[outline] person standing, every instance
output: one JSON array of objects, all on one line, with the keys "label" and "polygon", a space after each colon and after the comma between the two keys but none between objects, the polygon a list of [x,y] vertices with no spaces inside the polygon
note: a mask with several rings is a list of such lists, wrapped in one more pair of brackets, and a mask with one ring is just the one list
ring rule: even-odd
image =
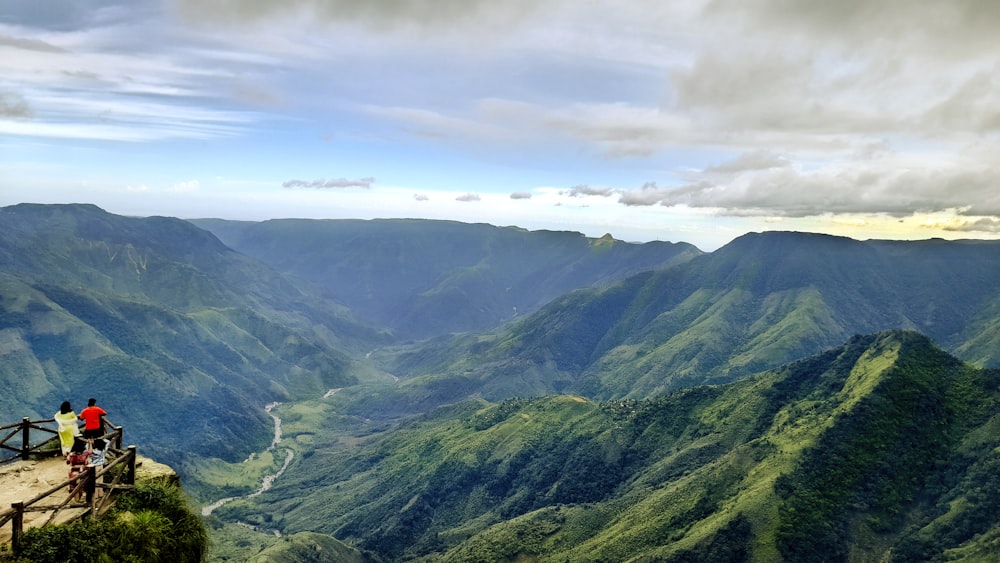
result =
[{"label": "person standing", "polygon": [[61,449],[64,459],[68,456],[74,441],[74,438],[80,435],[78,424],[78,418],[76,414],[73,410],[69,401],[64,401],[60,407],[60,411],[55,414],[54,418],[58,426],[58,434],[60,441]]},{"label": "person standing", "polygon": [[101,437],[104,433],[103,429],[104,425],[104,417],[107,413],[104,409],[96,405],[96,399],[91,397],[88,401],[88,406],[82,410],[79,416],[84,421],[85,425],[83,435],[84,439],[92,439]]}]

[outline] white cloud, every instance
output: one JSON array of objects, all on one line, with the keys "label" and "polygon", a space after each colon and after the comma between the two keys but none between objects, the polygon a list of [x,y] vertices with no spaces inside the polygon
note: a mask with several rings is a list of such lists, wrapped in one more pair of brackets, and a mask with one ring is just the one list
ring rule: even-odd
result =
[{"label": "white cloud", "polygon": [[[57,0],[53,10],[28,9],[28,0],[0,7],[0,134],[11,136],[154,143],[269,138],[280,125],[301,128],[284,149],[274,143],[233,160],[258,166],[287,157],[346,167],[355,154],[382,177],[424,177],[402,190],[407,204],[430,201],[445,169],[451,182],[480,192],[433,196],[434,205],[490,198],[492,188],[523,213],[534,205],[580,211],[567,197],[582,197],[606,214],[688,209],[719,217],[754,217],[764,221],[834,215],[854,224],[871,214],[894,218],[934,212],[961,219],[938,227],[993,232],[991,219],[1000,215],[1000,109],[1000,51],[995,46],[1000,4],[989,0],[843,0],[713,0],[616,2],[433,0],[355,2],[347,0],[178,0],[164,5],[153,1]],[[286,188],[371,188],[374,178],[285,181]],[[321,153],[307,142],[321,136],[331,139]],[[214,171],[191,170],[184,177],[211,177]],[[509,171],[519,184],[493,178]],[[470,215],[482,206],[453,206]],[[542,182],[558,186],[581,185],[543,191]],[[187,145],[194,154],[212,145]],[[294,196],[323,198],[300,189]]]},{"label": "white cloud", "polygon": [[170,191],[177,193],[192,193],[197,192],[200,188],[200,182],[197,180],[189,180],[187,181],[182,181],[175,184],[171,187]]},{"label": "white cloud", "polygon": [[567,193],[568,197],[596,196],[607,197],[619,192],[616,189],[608,187],[581,185],[576,185],[569,189]]},{"label": "white cloud", "polygon": [[294,179],[283,182],[282,186],[286,188],[315,188],[319,189],[330,188],[344,188],[359,187],[369,189],[376,180],[370,176],[365,178],[355,179],[338,178],[332,179],[319,179],[310,181],[306,181]]}]

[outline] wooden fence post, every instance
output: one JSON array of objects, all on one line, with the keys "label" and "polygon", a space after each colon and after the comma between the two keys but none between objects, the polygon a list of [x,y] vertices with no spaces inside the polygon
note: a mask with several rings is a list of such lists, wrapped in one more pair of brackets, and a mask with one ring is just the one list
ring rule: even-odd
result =
[{"label": "wooden fence post", "polygon": [[12,527],[11,546],[12,552],[16,557],[20,554],[23,532],[23,526],[24,502],[12,503],[11,507],[16,511],[12,519]]},{"label": "wooden fence post", "polygon": [[136,445],[130,445],[128,448],[129,461],[127,463],[127,471],[126,484],[131,485],[135,485],[135,477],[137,449]]},{"label": "wooden fence post", "polygon": [[23,417],[21,425],[22,427],[22,445],[21,456],[23,460],[29,460],[30,444],[30,438],[29,434],[30,428],[30,421],[29,417]]},{"label": "wooden fence post", "polygon": [[[85,483],[84,488],[86,496],[86,503],[93,508],[96,488],[96,466],[88,466],[85,471]],[[91,516],[96,518],[96,513]]]}]

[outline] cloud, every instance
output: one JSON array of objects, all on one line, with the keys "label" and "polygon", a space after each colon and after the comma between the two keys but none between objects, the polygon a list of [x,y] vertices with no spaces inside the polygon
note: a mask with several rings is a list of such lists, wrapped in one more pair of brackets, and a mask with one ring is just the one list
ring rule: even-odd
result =
[{"label": "cloud", "polygon": [[430,198],[425,194],[414,194],[412,198],[416,201],[428,201]]},{"label": "cloud", "polygon": [[491,34],[512,27],[539,9],[539,3],[526,0],[508,0],[504,2],[488,0],[370,0],[363,2],[352,0],[289,0],[282,2],[267,0],[177,0],[176,9],[190,23],[213,24],[246,24],[283,18],[307,18],[314,22],[359,24],[376,31],[391,31],[401,29],[415,29],[448,33],[458,28],[473,26],[492,30]]},{"label": "cloud", "polygon": [[190,180],[176,183],[171,187],[171,191],[178,193],[190,193],[197,192],[200,188],[200,182],[197,180]]},{"label": "cloud", "polygon": [[190,37],[182,40],[156,21],[146,21],[148,7],[89,0],[83,0],[60,15],[29,7],[22,1],[9,20],[0,14],[0,21],[20,21],[18,26],[0,23],[0,73],[6,84],[18,84],[17,93],[0,93],[0,116],[35,117],[30,127],[5,125],[4,132],[15,135],[127,141],[153,141],[165,139],[208,139],[241,135],[245,126],[260,119],[260,114],[234,109],[220,89],[233,71],[240,72],[235,64],[213,66],[203,51],[193,50]]},{"label": "cloud", "polygon": [[654,205],[662,202],[670,196],[671,189],[658,186],[655,182],[648,182],[638,189],[632,190],[622,190],[619,202],[627,206],[643,206]]},{"label": "cloud", "polygon": [[510,199],[517,200],[526,200],[532,198],[532,194],[528,192],[514,192],[510,194]]},{"label": "cloud", "polygon": [[369,189],[376,179],[370,177],[360,178],[361,179],[352,180],[344,178],[328,179],[319,179],[311,181],[307,181],[294,179],[283,182],[282,186],[285,188],[314,188],[318,189],[335,188],[344,188],[359,187]]},{"label": "cloud", "polygon": [[28,118],[33,117],[33,113],[24,100],[20,97],[13,94],[6,94],[0,91],[0,118],[4,117],[11,118]]},{"label": "cloud", "polygon": [[902,218],[917,213],[953,211],[972,216],[1000,216],[1000,168],[993,166],[976,167],[957,164],[921,168],[897,159],[887,163],[863,164],[849,163],[809,172],[802,172],[790,167],[770,168],[737,175],[724,182],[702,180],[678,186],[662,187],[651,181],[637,190],[623,190],[620,202],[625,205],[656,205],[714,209],[719,213],[733,216],[788,217],[805,217],[826,214],[880,214]]},{"label": "cloud", "polygon": [[893,44],[910,51],[940,57],[960,57],[995,44],[995,32],[1000,26],[1000,5],[990,0],[957,0],[946,3],[933,0],[881,0],[877,2],[862,0],[846,0],[835,2],[820,0],[713,0],[706,13],[710,16],[737,19],[747,30],[756,29],[762,34],[774,34],[785,39],[807,38],[818,43],[836,42],[840,46],[856,50],[878,48]]},{"label": "cloud", "polygon": [[478,194],[472,193],[467,193],[456,197],[455,200],[462,202],[477,202],[481,200],[481,198]]},{"label": "cloud", "polygon": [[984,217],[973,221],[959,221],[953,224],[941,225],[934,225],[946,231],[959,232],[997,233],[1000,233],[1000,218],[996,217]]},{"label": "cloud", "polygon": [[607,187],[600,187],[585,185],[572,186],[568,192],[569,197],[594,196],[598,196],[607,197],[612,195],[618,191],[613,188]]},{"label": "cloud", "polygon": [[767,151],[756,151],[745,153],[734,159],[724,163],[706,168],[703,172],[710,173],[733,174],[749,171],[762,170],[774,168],[783,168],[789,166],[790,162],[787,158],[776,155]]},{"label": "cloud", "polygon": [[613,158],[636,157],[647,157],[668,146],[689,140],[691,128],[688,117],[675,113],[663,112],[660,108],[626,103],[579,103],[570,107],[556,110],[546,110],[540,124],[546,128],[595,145],[606,155]]},{"label": "cloud", "polygon": [[18,49],[54,53],[65,52],[65,50],[52,44],[39,39],[18,37],[0,34],[0,47],[12,47]]}]

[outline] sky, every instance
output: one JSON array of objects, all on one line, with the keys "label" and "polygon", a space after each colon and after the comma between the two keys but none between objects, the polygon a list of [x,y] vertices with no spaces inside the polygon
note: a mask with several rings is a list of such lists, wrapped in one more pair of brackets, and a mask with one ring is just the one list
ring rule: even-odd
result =
[{"label": "sky", "polygon": [[631,241],[684,241],[710,252],[746,232],[770,230],[825,232],[859,239],[1000,238],[1000,3],[993,0],[502,0],[5,0],[0,3],[0,207],[20,203],[92,203],[120,215],[230,219],[416,217],[579,232]]}]

